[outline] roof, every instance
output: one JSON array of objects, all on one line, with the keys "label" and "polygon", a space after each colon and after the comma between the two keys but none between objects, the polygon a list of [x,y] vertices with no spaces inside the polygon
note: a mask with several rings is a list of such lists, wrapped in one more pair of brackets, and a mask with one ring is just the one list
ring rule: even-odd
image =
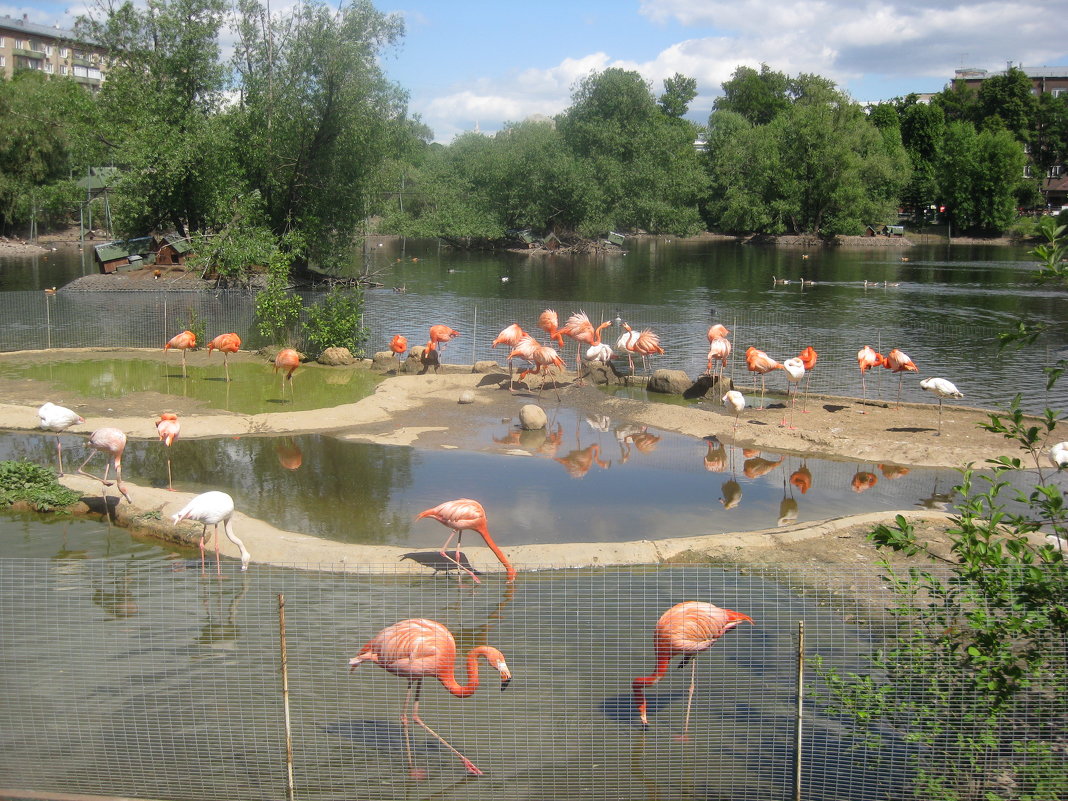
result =
[{"label": "roof", "polygon": [[102,263],[128,257],[132,255],[146,254],[150,252],[153,241],[152,237],[138,237],[124,241],[120,240],[100,244],[93,247],[97,257]]},{"label": "roof", "polygon": [[6,30],[25,33],[49,38],[91,43],[83,37],[76,35],[74,31],[30,22],[26,19],[20,19],[5,15],[0,18],[0,30]]},{"label": "roof", "polygon": [[[1068,78],[1068,66],[1050,66],[1033,67],[1017,66],[1013,68],[1022,71],[1028,78]],[[1007,74],[1007,70],[990,71],[978,68],[955,69],[955,79],[974,80],[982,80]]]},{"label": "roof", "polygon": [[182,237],[176,234],[164,236],[163,242],[173,247],[178,254],[183,254],[192,251],[193,247],[189,239]]},{"label": "roof", "polygon": [[80,179],[77,183],[78,188],[89,189],[93,191],[100,191],[109,188],[114,184],[120,169],[113,167],[98,167],[96,168],[90,168],[90,175]]}]

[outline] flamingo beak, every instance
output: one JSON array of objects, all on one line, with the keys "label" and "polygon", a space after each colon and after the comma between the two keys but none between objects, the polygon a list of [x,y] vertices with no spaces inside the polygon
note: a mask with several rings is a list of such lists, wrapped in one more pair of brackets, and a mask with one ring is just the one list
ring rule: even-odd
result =
[{"label": "flamingo beak", "polygon": [[742,613],[731,610],[725,610],[728,614],[728,624],[732,624],[737,625],[744,621],[748,622],[753,625],[755,624],[751,617]]}]

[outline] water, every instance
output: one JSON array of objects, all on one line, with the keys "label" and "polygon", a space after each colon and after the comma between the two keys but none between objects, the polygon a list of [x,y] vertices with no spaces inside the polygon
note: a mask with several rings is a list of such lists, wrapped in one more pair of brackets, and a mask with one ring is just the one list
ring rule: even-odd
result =
[{"label": "water", "polygon": [[[307,572],[254,566],[244,575],[228,569],[220,580],[176,563],[91,561],[53,563],[0,561],[0,667],[9,691],[0,695],[0,772],[8,786],[55,791],[174,799],[285,798],[284,723],[278,671],[278,594],[285,595],[290,712],[297,797],[307,799],[429,797],[477,799],[544,798],[606,799],[691,796],[752,801],[791,798],[793,673],[797,620],[805,620],[808,648],[842,670],[856,669],[884,631],[857,608],[794,590],[778,576],[740,575],[707,566],[627,571],[552,571],[524,576],[511,587],[492,580],[476,590],[458,588],[454,580]],[[498,692],[492,670],[471,698],[452,698],[433,680],[423,688],[419,710],[425,721],[486,771],[477,781],[466,776],[458,760],[415,725],[412,729],[413,757],[426,779],[408,779],[400,716],[406,683],[369,663],[350,673],[347,661],[382,627],[414,615],[439,620],[456,635],[460,652],[484,643],[503,650],[514,678],[506,693]],[[751,615],[758,625],[734,630],[699,658],[689,742],[680,742],[690,672],[673,670],[648,692],[651,726],[644,732],[636,720],[629,682],[653,669],[651,626],[666,607],[691,598],[706,598]],[[810,701],[806,717],[806,799],[856,801],[898,796],[908,775],[900,744],[889,736],[882,763],[855,745],[854,734]]]}]

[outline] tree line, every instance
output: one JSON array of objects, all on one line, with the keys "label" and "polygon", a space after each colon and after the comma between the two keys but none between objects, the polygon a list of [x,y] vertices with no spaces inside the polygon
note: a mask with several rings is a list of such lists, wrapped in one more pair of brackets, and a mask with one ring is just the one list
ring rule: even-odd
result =
[{"label": "tree line", "polygon": [[[227,276],[285,255],[290,262],[329,268],[347,257],[351,241],[371,217],[384,233],[496,241],[519,229],[589,237],[616,230],[687,235],[707,230],[735,233],[862,234],[866,225],[896,221],[901,208],[921,219],[925,210],[941,206],[955,231],[1001,232],[1013,224],[1018,208],[1038,205],[1040,180],[1050,166],[1064,163],[1068,140],[1068,96],[1032,95],[1030,80],[1017,68],[986,80],[977,93],[958,82],[923,104],[913,94],[866,110],[824,77],[740,66],[725,83],[704,126],[686,118],[697,81],[679,73],[665,80],[659,96],[639,73],[615,68],[589,75],[574,86],[570,106],[553,118],[512,122],[494,136],[466,133],[447,145],[432,143],[432,131],[408,111],[406,90],[386,80],[378,61],[404,37],[400,17],[379,12],[368,0],[352,0],[336,10],[316,0],[303,0],[273,15],[259,0],[158,0],[145,7],[100,1],[76,30],[111,53],[107,79],[95,96],[68,80],[25,70],[0,83],[0,227],[10,230],[34,218],[57,222],[83,201],[76,184],[90,166],[114,165],[121,171],[110,197],[116,236],[168,229],[197,239],[200,262]],[[235,37],[232,58],[222,59],[219,36],[227,27]]]}]

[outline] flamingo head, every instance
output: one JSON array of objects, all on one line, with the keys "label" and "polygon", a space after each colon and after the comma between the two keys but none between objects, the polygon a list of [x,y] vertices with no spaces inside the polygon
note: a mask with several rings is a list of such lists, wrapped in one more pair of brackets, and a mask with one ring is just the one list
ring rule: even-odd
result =
[{"label": "flamingo head", "polygon": [[748,622],[753,625],[755,624],[751,617],[743,613],[737,612],[733,610],[726,609],[722,610],[727,613],[727,621],[724,627],[725,631],[730,629],[744,622]]}]

